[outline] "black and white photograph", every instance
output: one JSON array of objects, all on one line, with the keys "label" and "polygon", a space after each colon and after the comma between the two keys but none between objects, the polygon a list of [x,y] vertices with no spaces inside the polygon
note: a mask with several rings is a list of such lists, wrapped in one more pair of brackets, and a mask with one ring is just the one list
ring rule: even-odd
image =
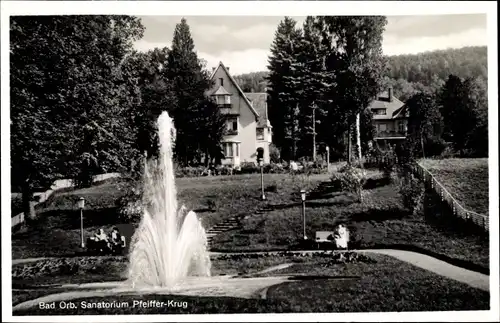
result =
[{"label": "black and white photograph", "polygon": [[1,3],[2,141],[2,321],[30,322],[79,321],[119,322],[162,321],[298,321],[434,320],[499,321],[499,315],[497,2],[272,1],[194,2],[129,1],[35,2],[12,1]]}]

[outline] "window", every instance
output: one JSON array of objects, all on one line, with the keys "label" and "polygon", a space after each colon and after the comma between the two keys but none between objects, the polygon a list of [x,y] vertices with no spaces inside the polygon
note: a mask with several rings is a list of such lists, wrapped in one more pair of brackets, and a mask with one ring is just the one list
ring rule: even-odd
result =
[{"label": "window", "polygon": [[235,144],[236,148],[235,155],[237,157],[239,157],[239,143],[237,143]]},{"label": "window", "polygon": [[400,121],[398,124],[398,131],[401,133],[405,133],[405,130],[406,126],[404,121]]},{"label": "window", "polygon": [[226,158],[233,157],[233,143],[225,143],[225,156]]},{"label": "window", "polygon": [[220,95],[216,96],[216,103],[219,105],[227,105],[231,104],[231,96],[229,95]]},{"label": "window", "polygon": [[376,109],[375,112],[376,115],[386,115],[386,109]]},{"label": "window", "polygon": [[223,83],[223,78],[219,78],[220,84],[221,86],[225,85]]},{"label": "window", "polygon": [[388,129],[387,128],[386,124],[383,123],[378,125],[378,129],[380,132],[384,132]]},{"label": "window", "polygon": [[256,134],[257,140],[264,140],[264,129],[262,128],[257,128],[256,130]]},{"label": "window", "polygon": [[229,119],[227,123],[227,130],[231,132],[237,132],[238,130],[238,120],[235,118],[231,118],[233,119]]}]

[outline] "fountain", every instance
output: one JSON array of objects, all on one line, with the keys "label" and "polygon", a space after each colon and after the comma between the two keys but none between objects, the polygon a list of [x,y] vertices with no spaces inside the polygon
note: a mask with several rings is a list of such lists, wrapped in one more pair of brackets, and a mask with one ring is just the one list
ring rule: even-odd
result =
[{"label": "fountain", "polygon": [[205,231],[195,213],[191,211],[187,212],[184,206],[178,209],[172,154],[172,150],[175,139],[175,129],[173,123],[167,112],[163,112],[158,119],[158,130],[160,145],[159,157],[149,162],[144,173],[143,218],[132,239],[130,258],[128,282],[134,287],[160,287],[172,290],[180,287],[189,276],[210,276],[210,258],[207,249],[207,240]]},{"label": "fountain", "polygon": [[97,297],[112,297],[117,296],[130,297],[134,295],[157,294],[171,295],[235,297],[246,298],[262,297],[261,292],[270,286],[291,281],[288,276],[244,278],[232,276],[210,276],[211,262],[207,247],[207,239],[205,231],[195,213],[187,211],[184,206],[178,208],[172,156],[172,149],[175,139],[175,130],[172,119],[163,111],[158,120],[160,147],[159,158],[149,161],[144,173],[143,218],[133,236],[129,258],[128,279],[124,281],[116,281],[61,285],[70,291],[51,294],[17,304],[12,309],[16,311],[39,307],[39,303],[45,303]]}]

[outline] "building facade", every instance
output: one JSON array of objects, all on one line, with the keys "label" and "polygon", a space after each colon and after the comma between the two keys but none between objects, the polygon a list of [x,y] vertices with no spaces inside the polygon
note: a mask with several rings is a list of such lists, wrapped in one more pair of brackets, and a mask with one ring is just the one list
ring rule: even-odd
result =
[{"label": "building facade", "polygon": [[405,104],[393,95],[393,90],[391,88],[381,93],[369,106],[369,107],[373,114],[373,121],[375,129],[375,134],[374,141],[383,149],[389,145],[393,146],[403,142],[406,138],[407,135],[408,119],[407,109],[404,108]]},{"label": "building facade", "polygon": [[222,112],[227,116],[226,123],[227,130],[223,140],[223,147],[224,157],[221,164],[238,167],[244,162],[257,162],[257,149],[262,149],[264,163],[269,163],[270,159],[269,154],[269,148],[272,141],[272,128],[268,119],[267,106],[267,93],[244,93],[229,72],[229,69],[221,61],[218,66],[213,68],[211,78],[214,83],[214,88],[208,93],[218,105]]}]

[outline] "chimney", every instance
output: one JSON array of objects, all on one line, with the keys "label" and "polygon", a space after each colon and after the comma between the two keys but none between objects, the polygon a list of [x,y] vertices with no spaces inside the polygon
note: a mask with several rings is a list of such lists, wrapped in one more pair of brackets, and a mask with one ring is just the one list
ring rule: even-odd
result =
[{"label": "chimney", "polygon": [[390,87],[388,89],[388,96],[389,102],[392,102],[393,100],[393,89],[394,88]]},{"label": "chimney", "polygon": [[214,73],[216,69],[216,67],[212,67],[212,73]]},{"label": "chimney", "polygon": [[228,66],[226,66],[227,71],[229,72],[230,71],[230,67]]}]

